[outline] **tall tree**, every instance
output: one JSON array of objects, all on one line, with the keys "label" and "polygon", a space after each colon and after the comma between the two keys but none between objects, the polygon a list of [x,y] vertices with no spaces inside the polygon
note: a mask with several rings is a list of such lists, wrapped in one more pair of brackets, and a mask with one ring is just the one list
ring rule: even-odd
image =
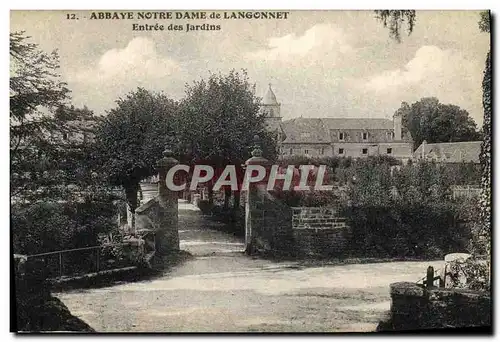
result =
[{"label": "tall tree", "polygon": [[480,134],[474,121],[469,115],[468,112],[455,105],[439,103],[439,99],[433,97],[423,98],[410,106],[405,101],[397,111],[402,114],[403,127],[410,132],[414,140],[416,149],[424,140],[429,143],[471,141],[480,139]]},{"label": "tall tree", "polygon": [[117,100],[117,106],[109,111],[108,115],[100,119],[96,132],[93,148],[93,162],[99,166],[98,172],[106,178],[110,184],[124,188],[127,200],[129,225],[132,229],[135,225],[133,213],[138,206],[138,191],[140,187],[140,181],[156,173],[156,163],[161,157],[167,143],[173,135],[172,122],[176,109],[176,103],[163,94],[159,93],[154,93],[142,88],[138,89]]},{"label": "tall tree", "polygon": [[[259,113],[259,99],[254,95],[255,87],[251,84],[245,71],[239,73],[234,70],[225,75],[219,74],[211,74],[208,80],[200,80],[187,87],[186,96],[180,107],[180,114],[176,123],[176,129],[181,145],[187,152],[187,159],[191,164],[201,163],[208,164],[219,170],[230,164],[236,165],[237,171],[241,171],[240,165],[251,156],[251,150],[254,144],[254,138],[257,134],[262,141],[261,146],[266,148],[263,153],[270,158],[276,158],[276,145],[271,135],[265,131],[264,116]],[[230,196],[230,190],[225,194]]]},{"label": "tall tree", "polygon": [[85,152],[81,147],[80,142],[71,140],[64,142],[59,138],[76,128],[68,126],[54,114],[58,109],[69,101],[69,90],[58,74],[59,60],[56,50],[49,54],[39,49],[37,45],[29,42],[29,37],[22,32],[15,32],[10,34],[10,145],[11,167],[11,196],[16,203],[43,200],[69,200],[71,192],[67,185],[81,183],[83,179],[81,171],[82,165],[77,164],[84,159]]}]

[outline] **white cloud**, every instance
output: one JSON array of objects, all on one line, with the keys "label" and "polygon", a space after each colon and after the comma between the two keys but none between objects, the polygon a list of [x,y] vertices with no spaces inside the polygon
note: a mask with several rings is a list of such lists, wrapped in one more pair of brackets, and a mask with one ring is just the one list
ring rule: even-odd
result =
[{"label": "white cloud", "polygon": [[125,48],[115,48],[107,51],[97,59],[95,63],[84,69],[73,73],[73,77],[68,77],[68,81],[73,91],[73,100],[77,103],[85,103],[89,101],[89,96],[94,101],[102,103],[106,109],[113,106],[116,99],[140,86],[150,90],[163,91],[175,97],[182,93],[185,80],[185,71],[175,60],[161,55],[157,52],[155,43],[152,39],[143,37],[136,37],[129,42]]},{"label": "white cloud", "polygon": [[457,54],[450,50],[443,50],[436,46],[424,46],[415,52],[414,58],[409,61],[404,67],[392,70],[386,71],[371,77],[365,85],[367,88],[376,91],[384,91],[396,88],[402,86],[411,86],[415,84],[432,82],[437,85],[442,85],[451,79],[463,77],[464,81],[468,81],[467,75],[469,71],[473,74],[475,70],[474,65],[459,54]]},{"label": "white cloud", "polygon": [[116,78],[122,79],[123,78],[140,80],[165,77],[179,70],[178,64],[174,60],[158,55],[154,42],[150,39],[142,37],[138,37],[131,40],[125,48],[119,49],[119,48],[109,50],[102,55],[94,68],[83,71],[77,74],[77,80],[84,81],[91,79],[97,79],[101,81]]},{"label": "white cloud", "polygon": [[441,72],[445,66],[445,64],[450,57],[450,52],[442,50],[435,46],[423,46],[416,52],[415,57],[406,64],[403,68],[386,71],[372,77],[371,78],[366,85],[369,88],[376,91],[385,90],[404,85],[420,82],[425,78]]},{"label": "white cloud", "polygon": [[268,39],[268,48],[249,53],[248,57],[255,60],[268,61],[285,62],[292,63],[298,59],[302,60],[301,64],[304,65],[303,60],[306,59],[312,62],[316,62],[320,59],[325,62],[334,63],[337,58],[341,55],[349,52],[353,49],[346,41],[346,37],[342,31],[329,24],[319,24],[309,28],[303,35],[298,36],[294,33],[279,37],[272,37]]},{"label": "white cloud", "polygon": [[416,51],[414,57],[401,68],[385,71],[367,78],[359,80],[358,87],[365,92],[365,96],[377,98],[377,102],[393,103],[393,106],[399,106],[400,101],[414,102],[424,97],[433,96],[438,98],[443,103],[455,104],[468,111],[479,124],[482,120],[481,98],[482,66],[478,61],[473,61],[467,58],[462,54],[454,50],[445,50],[435,46],[423,46]]}]

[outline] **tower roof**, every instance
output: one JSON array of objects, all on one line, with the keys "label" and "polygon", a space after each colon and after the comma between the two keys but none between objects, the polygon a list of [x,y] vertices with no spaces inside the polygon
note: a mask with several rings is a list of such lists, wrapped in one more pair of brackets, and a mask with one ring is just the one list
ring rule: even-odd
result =
[{"label": "tower roof", "polygon": [[269,84],[269,87],[262,101],[262,104],[267,105],[278,105],[275,94],[274,93],[271,88],[271,84]]}]

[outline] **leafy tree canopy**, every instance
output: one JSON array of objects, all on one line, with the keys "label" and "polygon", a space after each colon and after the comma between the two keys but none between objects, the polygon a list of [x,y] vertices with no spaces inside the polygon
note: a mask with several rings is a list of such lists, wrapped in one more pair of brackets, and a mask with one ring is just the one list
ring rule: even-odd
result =
[{"label": "leafy tree canopy", "polygon": [[428,143],[471,141],[476,141],[481,139],[480,133],[477,130],[476,122],[470,117],[468,112],[455,105],[440,103],[438,99],[433,97],[428,97],[420,100],[410,105],[404,101],[397,112],[402,114],[402,117],[404,129],[410,132],[414,140],[416,149],[424,140]]},{"label": "leafy tree canopy", "polygon": [[154,93],[141,87],[116,101],[117,106],[109,111],[107,116],[100,118],[95,137],[93,160],[98,165],[101,172],[106,175],[109,181],[114,185],[127,187],[137,184],[143,179],[156,174],[155,165],[161,157],[167,143],[173,135],[172,122],[176,109],[177,104],[162,93]]},{"label": "leafy tree canopy", "polygon": [[203,161],[219,167],[229,164],[234,164],[238,165],[248,159],[255,142],[254,138],[257,134],[261,141],[260,145],[267,157],[274,158],[276,154],[276,145],[270,134],[265,131],[264,116],[259,113],[259,100],[255,95],[255,86],[251,84],[245,71],[239,73],[233,70],[226,75],[218,74],[211,74],[208,80],[197,81],[187,87],[186,95],[180,106],[180,113],[176,122],[176,130],[180,145],[186,153],[188,160],[195,163]]}]

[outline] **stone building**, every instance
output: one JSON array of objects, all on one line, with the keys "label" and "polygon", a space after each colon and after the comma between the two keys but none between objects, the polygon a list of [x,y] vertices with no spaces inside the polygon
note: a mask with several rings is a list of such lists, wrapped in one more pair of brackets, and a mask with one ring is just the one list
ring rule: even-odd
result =
[{"label": "stone building", "polygon": [[444,143],[428,143],[425,141],[415,150],[413,158],[417,160],[421,159],[445,163],[460,163],[464,162],[467,163],[471,162],[476,164],[480,163],[479,157],[481,150],[481,141],[454,142]]},{"label": "stone building", "polygon": [[393,120],[374,118],[299,118],[282,121],[281,112],[281,107],[270,85],[261,104],[261,110],[266,116],[266,121],[268,129],[277,133],[279,138],[281,157],[284,158],[297,155],[315,157],[324,157],[333,156],[358,158],[362,157],[383,155],[392,156],[405,162],[413,157],[413,141],[409,133],[403,133],[401,115],[395,113]]}]

